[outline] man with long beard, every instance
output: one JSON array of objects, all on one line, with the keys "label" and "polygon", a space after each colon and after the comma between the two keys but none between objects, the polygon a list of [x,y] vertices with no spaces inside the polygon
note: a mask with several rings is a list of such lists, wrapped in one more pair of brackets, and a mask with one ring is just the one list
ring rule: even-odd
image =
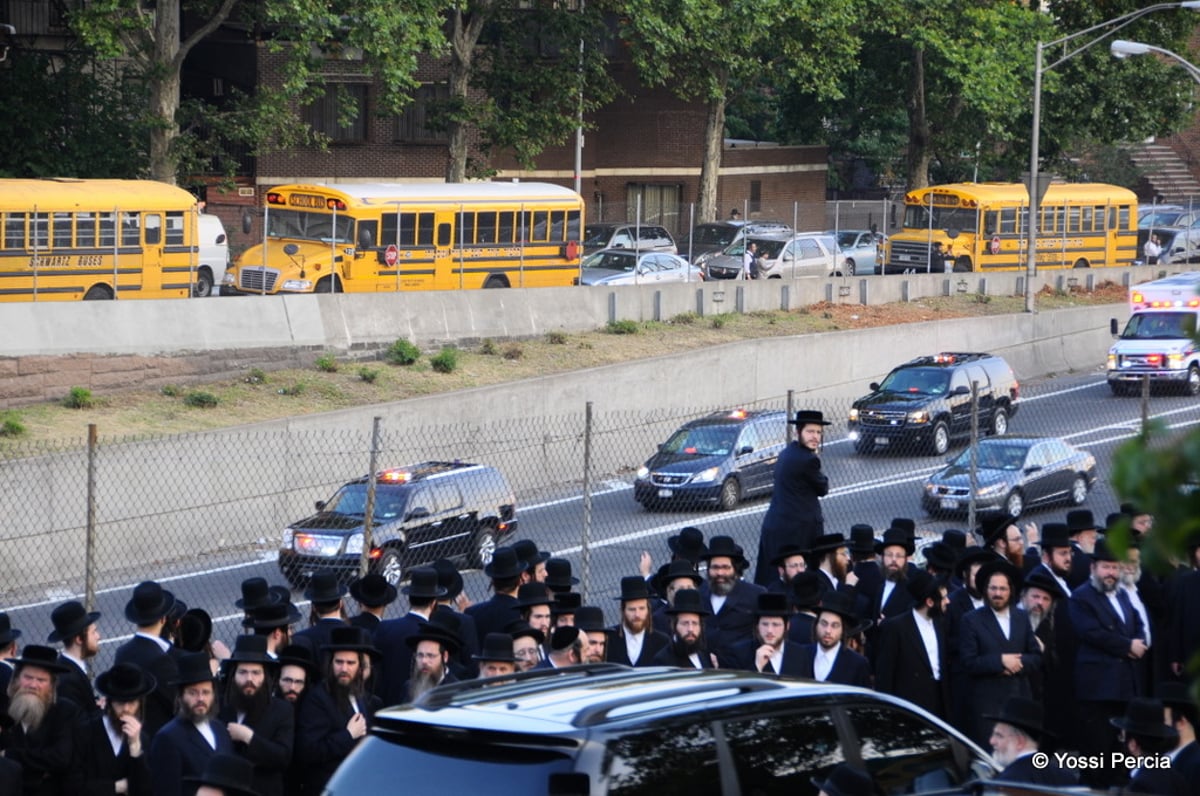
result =
[{"label": "man with long beard", "polygon": [[412,669],[409,680],[409,702],[414,701],[423,694],[444,683],[451,683],[459,681],[450,670],[450,659],[457,654],[461,645],[459,638],[450,630],[442,627],[434,621],[425,625],[416,633],[406,638],[406,643],[413,651]]},{"label": "man with long beard", "polygon": [[62,793],[63,780],[73,760],[73,725],[78,721],[79,711],[71,702],[56,700],[55,681],[65,670],[53,648],[37,645],[27,645],[19,658],[12,659],[14,672],[7,690],[8,701],[7,716],[12,722],[0,736],[0,748],[4,757],[20,765],[22,770],[23,795],[40,796]]},{"label": "man with long beard", "polygon": [[96,624],[101,615],[95,612],[88,612],[80,602],[72,600],[58,606],[51,612],[51,621],[54,628],[46,640],[50,643],[62,642],[64,648],[58,660],[68,667],[56,680],[57,697],[70,700],[88,718],[100,715],[100,711],[87,670],[89,663],[99,651],[100,635]]},{"label": "man with long beard", "polygon": [[711,613],[697,589],[681,589],[673,593],[673,604],[664,611],[671,618],[672,634],[671,644],[659,651],[652,661],[653,665],[673,666],[683,668],[705,669],[714,668],[714,656],[708,651],[704,633],[704,621]]},{"label": "man with long beard", "polygon": [[709,648],[720,660],[732,655],[732,650],[738,643],[751,638],[755,624],[758,596],[767,592],[764,587],[744,580],[743,575],[749,565],[740,546],[730,537],[721,535],[710,538],[708,550],[701,557],[707,564],[707,579],[701,588],[701,593],[712,611],[712,615],[705,624]]},{"label": "man with long beard", "polygon": [[896,695],[920,706],[937,716],[945,719],[949,700],[949,676],[946,668],[947,652],[943,616],[948,600],[943,583],[925,571],[918,570],[907,578],[904,585],[914,603],[908,612],[886,619],[879,628],[876,649],[875,687],[879,691]]},{"label": "man with long beard", "polygon": [[253,787],[261,796],[284,796],[284,773],[292,760],[295,730],[294,710],[283,700],[272,695],[275,663],[268,654],[267,637],[258,635],[243,635],[236,639],[233,652],[225,663],[226,680],[225,697],[218,717],[224,723],[234,743],[234,752],[254,765]]},{"label": "man with long beard", "polygon": [[65,793],[150,795],[152,791],[148,761],[150,739],[145,732],[141,719],[144,698],[156,687],[153,679],[135,664],[118,664],[96,678],[96,689],[106,698],[102,713],[87,719],[75,729],[75,760],[68,775]]},{"label": "man with long beard", "polygon": [[608,661],[629,666],[648,666],[659,651],[670,645],[670,638],[665,634],[652,629],[650,614],[650,596],[646,580],[639,576],[629,576],[621,578],[620,587],[621,621],[611,632],[608,647]]},{"label": "man with long beard", "polygon": [[201,652],[181,656],[178,666],[178,675],[171,683],[178,687],[176,715],[154,737],[151,744],[149,764],[156,796],[193,796],[197,788],[183,781],[183,777],[199,777],[214,754],[233,754],[233,742],[224,724],[215,720],[217,712],[216,678],[212,671],[208,654]]}]

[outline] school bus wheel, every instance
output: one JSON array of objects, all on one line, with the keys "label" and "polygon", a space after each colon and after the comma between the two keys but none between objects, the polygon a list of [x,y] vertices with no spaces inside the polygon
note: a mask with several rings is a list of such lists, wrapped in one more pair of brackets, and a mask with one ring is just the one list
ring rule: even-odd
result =
[{"label": "school bus wheel", "polygon": [[964,255],[956,258],[954,263],[953,270],[955,272],[969,272],[973,270],[972,263],[969,257]]},{"label": "school bus wheel", "polygon": [[112,300],[114,297],[113,291],[107,285],[94,285],[84,295],[83,300]]},{"label": "school bus wheel", "polygon": [[483,289],[506,288],[510,287],[509,281],[505,275],[492,275],[488,276],[483,285]]}]

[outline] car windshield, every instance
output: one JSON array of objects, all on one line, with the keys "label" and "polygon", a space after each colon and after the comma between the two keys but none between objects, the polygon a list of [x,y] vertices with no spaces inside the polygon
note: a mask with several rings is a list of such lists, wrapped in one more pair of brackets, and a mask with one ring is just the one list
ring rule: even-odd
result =
[{"label": "car windshield", "polygon": [[845,248],[850,248],[855,246],[858,239],[858,232],[852,232],[842,231],[837,234],[837,240],[840,247]]},{"label": "car windshield", "polygon": [[930,215],[931,208],[927,205],[914,204],[906,206],[903,228],[913,230],[944,229],[955,229],[965,233],[976,233],[978,225],[978,211],[973,208],[947,207],[936,206],[932,207],[933,217],[931,222]]},{"label": "car windshield", "polygon": [[737,439],[738,431],[737,426],[714,426],[706,425],[690,428],[679,429],[662,447],[662,452],[677,455],[707,456],[714,455],[725,455],[730,454]]},{"label": "car windshield", "polygon": [[584,231],[584,235],[583,246],[603,246],[607,244],[609,238],[614,230],[614,226],[609,224],[601,225],[586,225]]},{"label": "car windshield", "polygon": [[726,246],[733,241],[738,232],[738,228],[722,225],[700,225],[695,228],[690,238],[686,239],[685,243],[689,241],[693,244],[698,245]]},{"label": "car windshield", "polygon": [[[1022,469],[1028,452],[1027,448],[1018,445],[994,443],[978,445],[977,466],[982,469],[991,469],[1011,471],[1016,471]],[[969,447],[959,455],[953,464],[959,467],[966,468],[970,466],[971,451]]]},{"label": "car windshield", "polygon": [[[364,517],[366,512],[368,484],[364,483],[345,484],[328,502],[323,511],[356,517]],[[373,517],[377,521],[390,521],[399,518],[403,512],[407,501],[408,491],[402,487],[391,487],[377,484]]]},{"label": "car windshield", "polygon": [[1162,210],[1148,213],[1139,219],[1138,226],[1142,228],[1147,228],[1157,226],[1169,226],[1174,225],[1183,214],[1183,210]]},{"label": "car windshield", "polygon": [[1192,338],[1196,332],[1196,314],[1191,312],[1149,312],[1136,314],[1131,317],[1121,335],[1121,339],[1179,339]]},{"label": "car windshield", "polygon": [[880,386],[880,391],[887,392],[932,395],[944,394],[947,389],[949,378],[948,372],[938,368],[905,368],[891,372]]},{"label": "car windshield", "polygon": [[590,256],[583,261],[582,268],[587,269],[601,269],[616,272],[631,272],[635,269],[636,258],[631,254],[609,251],[603,251]]}]

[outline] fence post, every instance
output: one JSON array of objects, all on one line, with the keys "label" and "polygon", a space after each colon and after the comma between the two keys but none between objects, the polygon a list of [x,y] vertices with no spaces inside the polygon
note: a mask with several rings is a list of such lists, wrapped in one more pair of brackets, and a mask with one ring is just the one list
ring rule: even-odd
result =
[{"label": "fence post", "polygon": [[[786,406],[787,420],[791,420],[795,418],[795,390],[788,388],[786,396]],[[787,442],[793,441],[793,433],[794,425],[789,423],[785,426],[786,430],[785,438]]]},{"label": "fence post", "polygon": [[970,433],[969,496],[967,522],[967,527],[973,531],[976,527],[976,497],[978,493],[978,452],[979,430],[979,413],[978,392],[979,382],[972,380],[971,385],[971,414]]},{"label": "fence post", "polygon": [[593,403],[589,400],[585,405],[585,412],[583,478],[583,502],[581,544],[581,593],[586,604],[590,596],[590,537],[592,506],[592,490],[591,479],[592,461]]},{"label": "fence post", "polygon": [[97,425],[93,423],[88,425],[87,460],[86,542],[85,553],[85,606],[89,612],[94,610],[95,604],[96,572],[96,530],[97,510],[96,487],[96,458],[98,445],[97,438]]},{"label": "fence post", "polygon": [[369,459],[368,487],[363,528],[363,543],[360,557],[359,574],[361,578],[369,572],[371,551],[373,547],[373,516],[376,496],[377,474],[377,460],[380,443],[382,416],[375,416],[373,420],[371,445]]}]

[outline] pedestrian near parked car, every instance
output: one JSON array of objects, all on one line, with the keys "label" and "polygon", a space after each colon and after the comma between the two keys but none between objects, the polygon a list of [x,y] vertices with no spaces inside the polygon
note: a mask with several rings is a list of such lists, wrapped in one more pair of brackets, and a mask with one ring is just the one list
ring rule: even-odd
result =
[{"label": "pedestrian near parked car", "polygon": [[752,636],[736,645],[719,661],[722,668],[738,669],[783,677],[798,678],[807,676],[804,657],[805,646],[788,640],[788,625],[792,610],[787,595],[773,593],[760,593],[758,597],[755,611],[756,621]]},{"label": "pedestrian near parked car", "polygon": [[746,244],[743,255],[743,262],[742,279],[747,280],[756,278],[757,269],[756,262],[758,256],[757,245],[753,240]]},{"label": "pedestrian near parked car", "polygon": [[988,713],[983,718],[994,723],[989,740],[995,760],[1004,768],[994,779],[1007,782],[1055,786],[1072,786],[1078,783],[1078,772],[1061,767],[1052,754],[1035,764],[1033,755],[1054,736],[1043,725],[1044,711],[1041,702],[1021,697],[1010,697],[1003,704],[1000,710]]},{"label": "pedestrian near parked car", "polygon": [[844,642],[846,637],[855,633],[860,626],[860,619],[855,609],[852,595],[833,592],[825,595],[818,609],[815,630],[816,641],[801,648],[802,670],[798,676],[819,681],[871,688],[871,676],[869,663],[864,656],[850,649]]},{"label": "pedestrian near parked car", "polygon": [[777,568],[771,564],[784,544],[792,544],[802,549],[811,549],[813,541],[824,533],[823,517],[819,499],[828,493],[829,481],[821,469],[820,452],[824,428],[830,424],[818,410],[800,410],[789,423],[796,426],[798,438],[787,445],[779,457],[774,470],[774,487],[770,503],[761,525],[754,582],[764,587],[777,577]]},{"label": "pedestrian near parked car", "polygon": [[1143,252],[1146,265],[1153,265],[1157,264],[1162,252],[1161,241],[1157,235],[1150,235],[1143,246]]},{"label": "pedestrian near parked car", "polygon": [[608,661],[629,666],[650,666],[658,652],[670,645],[670,638],[665,634],[653,629],[650,612],[650,594],[646,581],[639,576],[626,576],[620,580],[620,595],[621,621],[611,629],[608,647]]}]

